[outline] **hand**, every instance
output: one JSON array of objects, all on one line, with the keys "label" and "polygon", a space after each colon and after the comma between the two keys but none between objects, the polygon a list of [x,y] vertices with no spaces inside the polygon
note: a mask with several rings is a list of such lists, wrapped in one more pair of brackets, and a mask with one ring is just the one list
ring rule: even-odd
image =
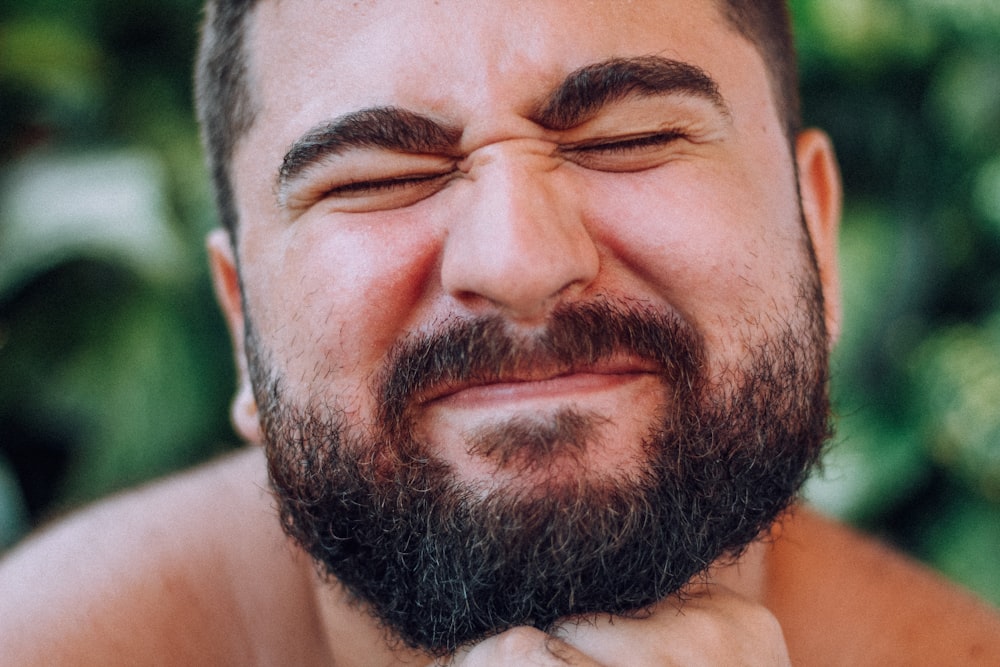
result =
[{"label": "hand", "polygon": [[563,640],[531,627],[516,627],[485,640],[473,646],[462,649],[449,659],[433,663],[433,667],[443,666],[452,667],[505,667],[514,665],[529,667],[564,667],[568,665],[583,667],[604,667],[599,663]]},{"label": "hand", "polygon": [[692,667],[726,665],[757,666],[789,666],[790,662],[780,625],[769,610],[717,585],[687,591],[684,601],[672,597],[656,606],[651,615],[638,618],[602,616],[568,620],[561,623],[551,636],[532,628],[515,628],[459,652],[448,665],[467,667],[486,667],[492,665],[572,665],[582,667],[610,667],[644,665],[662,667]]},{"label": "hand", "polygon": [[726,665],[757,666],[790,666],[790,662],[781,627],[776,618],[764,607],[717,584],[688,590],[683,601],[673,597],[657,605],[650,616],[630,619],[606,616],[562,623],[554,634],[605,667],[633,665],[679,666],[692,667]]}]

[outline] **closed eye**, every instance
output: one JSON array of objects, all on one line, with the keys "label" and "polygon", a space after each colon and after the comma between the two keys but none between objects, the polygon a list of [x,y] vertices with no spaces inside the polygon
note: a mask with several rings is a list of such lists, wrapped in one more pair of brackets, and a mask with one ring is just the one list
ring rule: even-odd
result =
[{"label": "closed eye", "polygon": [[418,175],[372,180],[367,180],[352,182],[330,188],[325,194],[326,197],[357,197],[395,191],[417,187],[432,183],[444,178],[447,174],[424,174]]},{"label": "closed eye", "polygon": [[559,152],[567,159],[586,168],[600,171],[625,172],[645,170],[663,163],[669,158],[676,144],[690,139],[689,135],[681,131],[670,130],[638,135],[621,137],[606,141],[586,142],[562,147]]},{"label": "closed eye", "polygon": [[413,205],[434,194],[444,187],[453,175],[453,171],[407,175],[395,177],[368,179],[342,183],[323,189],[316,200],[324,202],[336,211],[351,212],[370,212],[401,208]]}]

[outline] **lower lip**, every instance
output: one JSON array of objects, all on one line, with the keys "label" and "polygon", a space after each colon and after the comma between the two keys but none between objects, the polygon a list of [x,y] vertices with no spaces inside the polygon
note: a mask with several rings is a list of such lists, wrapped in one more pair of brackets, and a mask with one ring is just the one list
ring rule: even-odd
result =
[{"label": "lower lip", "polygon": [[536,381],[501,383],[473,386],[431,401],[432,404],[458,408],[474,408],[509,403],[547,399],[571,400],[575,397],[617,389],[634,382],[656,378],[654,374],[646,372],[635,372],[631,373],[577,373]]}]

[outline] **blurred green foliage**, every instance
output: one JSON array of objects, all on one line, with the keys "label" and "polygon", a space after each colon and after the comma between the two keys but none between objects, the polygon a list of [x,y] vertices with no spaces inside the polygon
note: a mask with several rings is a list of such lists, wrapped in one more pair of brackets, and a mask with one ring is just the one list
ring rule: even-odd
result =
[{"label": "blurred green foliage", "polygon": [[834,138],[842,165],[846,196],[841,256],[845,309],[844,332],[834,358],[834,395],[838,413],[838,436],[828,456],[826,469],[808,488],[813,500],[904,548],[1000,605],[1000,378],[1000,4],[989,0],[800,0],[795,3],[803,81],[804,111],[808,122],[825,128]]},{"label": "blurred green foliage", "polygon": [[0,19],[0,334],[0,544],[10,543],[32,525],[64,509],[198,461],[235,445],[226,406],[234,384],[229,344],[209,286],[202,244],[214,221],[190,100],[190,73],[200,1],[173,2],[80,0],[63,2],[7,2]]},{"label": "blurred green foliage", "polygon": [[[227,405],[233,385],[231,352],[208,285],[201,240],[214,221],[191,108],[189,80],[200,1],[4,0],[0,10],[0,245],[0,548],[52,513],[212,456],[237,442],[228,426]],[[799,37],[806,120],[830,131],[839,150],[846,192],[841,264],[845,304],[844,332],[834,359],[834,393],[840,430],[823,469],[807,490],[814,503],[884,537],[1000,605],[1000,228],[1000,2],[983,0],[793,0]],[[87,212],[87,216],[16,204],[40,196]],[[38,175],[56,169],[70,175],[54,188]],[[91,173],[105,174],[105,188],[94,190]],[[157,197],[138,197],[152,187]]]}]

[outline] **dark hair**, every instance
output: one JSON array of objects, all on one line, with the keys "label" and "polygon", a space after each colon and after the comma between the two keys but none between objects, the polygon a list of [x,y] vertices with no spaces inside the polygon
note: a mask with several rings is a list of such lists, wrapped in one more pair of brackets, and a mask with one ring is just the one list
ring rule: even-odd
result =
[{"label": "dark hair", "polygon": [[786,0],[719,0],[721,12],[735,30],[756,47],[768,69],[774,99],[788,138],[791,142],[802,128],[797,60],[790,13]]},{"label": "dark hair", "polygon": [[216,204],[221,223],[233,236],[237,228],[238,218],[230,171],[230,164],[237,142],[250,128],[254,122],[255,110],[244,46],[250,15],[259,0],[207,0],[195,72],[195,100],[203,143],[214,188]]},{"label": "dark hair", "polygon": [[[255,108],[244,45],[250,14],[260,0],[207,0],[195,75],[196,104],[221,224],[232,234],[236,232],[238,219],[230,171],[230,163],[236,144],[254,123]],[[773,95],[790,141],[801,127],[796,61],[788,8],[785,0],[717,0],[723,15],[734,29],[755,46],[768,66]]]}]

